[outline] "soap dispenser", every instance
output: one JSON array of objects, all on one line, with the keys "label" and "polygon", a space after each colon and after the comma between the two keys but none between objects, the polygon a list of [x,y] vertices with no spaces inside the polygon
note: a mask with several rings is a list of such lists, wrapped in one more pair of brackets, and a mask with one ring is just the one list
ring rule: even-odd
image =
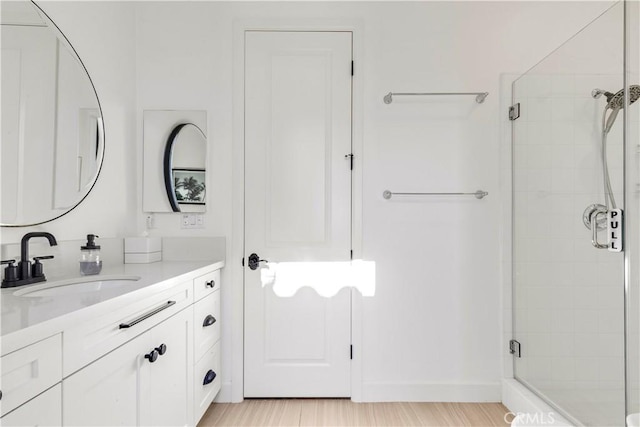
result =
[{"label": "soap dispenser", "polygon": [[95,244],[94,238],[99,237],[93,234],[87,234],[87,241],[85,245],[81,246],[80,269],[80,275],[92,275],[99,274],[102,268],[102,261],[100,255],[100,246]]}]

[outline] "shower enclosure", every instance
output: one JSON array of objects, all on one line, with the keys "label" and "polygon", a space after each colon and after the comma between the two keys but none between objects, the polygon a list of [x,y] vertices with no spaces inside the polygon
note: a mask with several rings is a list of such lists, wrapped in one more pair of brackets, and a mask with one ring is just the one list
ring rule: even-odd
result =
[{"label": "shower enclosure", "polygon": [[633,424],[634,414],[640,412],[638,392],[640,359],[638,355],[639,239],[640,222],[638,164],[640,149],[638,137],[638,117],[640,113],[637,46],[638,2],[617,3],[512,84],[513,258],[513,327],[514,377],[576,425],[625,425],[625,420]]}]

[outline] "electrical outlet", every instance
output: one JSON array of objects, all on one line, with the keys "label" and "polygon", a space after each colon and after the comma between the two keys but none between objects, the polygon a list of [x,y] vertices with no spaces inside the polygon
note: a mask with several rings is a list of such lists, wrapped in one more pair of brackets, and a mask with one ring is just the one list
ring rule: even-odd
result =
[{"label": "electrical outlet", "polygon": [[193,214],[182,214],[181,219],[181,229],[193,229],[204,228],[204,215],[192,213]]}]

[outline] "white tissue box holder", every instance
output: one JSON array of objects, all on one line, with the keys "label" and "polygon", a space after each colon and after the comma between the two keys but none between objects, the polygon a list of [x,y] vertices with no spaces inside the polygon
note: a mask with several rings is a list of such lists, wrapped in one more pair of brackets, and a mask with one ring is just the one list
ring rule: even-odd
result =
[{"label": "white tissue box holder", "polygon": [[126,237],[124,244],[124,260],[125,264],[150,263],[162,261],[162,239],[159,237]]}]

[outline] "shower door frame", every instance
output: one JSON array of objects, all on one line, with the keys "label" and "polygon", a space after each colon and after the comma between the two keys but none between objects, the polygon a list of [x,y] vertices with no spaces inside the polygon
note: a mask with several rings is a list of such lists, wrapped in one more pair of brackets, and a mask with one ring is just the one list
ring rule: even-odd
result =
[{"label": "shower door frame", "polygon": [[[625,390],[625,417],[629,416],[634,410],[639,411],[640,402],[633,402],[634,395],[632,391],[634,384],[638,385],[639,378],[634,378],[628,364],[638,357],[638,336],[634,337],[630,336],[630,324],[639,322],[640,314],[632,308],[632,297],[638,297],[640,289],[640,259],[637,254],[640,248],[640,205],[638,205],[638,188],[629,182],[637,181],[640,174],[638,160],[640,141],[631,141],[631,126],[636,126],[635,131],[638,137],[638,122],[634,125],[631,119],[630,108],[623,108],[623,132],[624,174],[623,187],[625,214],[623,219],[624,265],[624,348]],[[640,84],[631,77],[635,70],[636,78],[640,77],[639,56],[640,42],[638,38],[638,25],[640,25],[640,8],[637,1],[623,0],[623,69],[624,105],[629,107],[630,93],[629,89],[631,84]],[[629,343],[635,339],[635,355],[633,348]],[[635,155],[636,165],[632,160]]]}]

